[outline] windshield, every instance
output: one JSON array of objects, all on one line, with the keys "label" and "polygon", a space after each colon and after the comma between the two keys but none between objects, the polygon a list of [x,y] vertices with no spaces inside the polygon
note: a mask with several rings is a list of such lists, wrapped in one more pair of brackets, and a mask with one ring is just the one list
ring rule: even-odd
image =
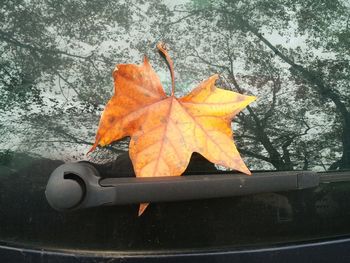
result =
[{"label": "windshield", "polygon": [[[96,165],[107,176],[134,176],[128,157],[128,137],[86,155],[94,142],[101,113],[114,91],[112,73],[116,65],[125,63],[140,64],[145,54],[159,76],[167,94],[171,94],[171,79],[165,63],[156,50],[156,45],[160,40],[167,44],[174,63],[176,88],[175,95],[179,97],[186,95],[203,80],[214,74],[219,74],[218,87],[247,95],[257,96],[257,100],[236,116],[232,123],[236,145],[249,170],[290,170],[333,171],[350,169],[350,33],[349,29],[350,1],[303,0],[283,1],[254,0],[216,1],[207,0],[159,1],[49,1],[5,1],[0,4],[0,190],[0,240],[63,247],[135,249],[182,248],[200,248],[274,242],[348,234],[349,208],[349,184],[340,183],[315,190],[234,198],[155,205],[140,219],[135,214],[135,205],[95,209],[68,214],[53,211],[47,204],[43,193],[49,176],[54,169],[64,162],[88,161]],[[223,169],[195,156],[201,160],[192,165],[188,173],[207,173]],[[316,223],[320,217],[325,218],[323,228]],[[52,221],[47,227],[40,228],[48,220]],[[308,218],[302,225],[298,224],[302,218]],[[335,228],[328,228],[332,218]],[[77,245],[84,236],[86,243]],[[175,225],[182,222],[183,228]]]}]

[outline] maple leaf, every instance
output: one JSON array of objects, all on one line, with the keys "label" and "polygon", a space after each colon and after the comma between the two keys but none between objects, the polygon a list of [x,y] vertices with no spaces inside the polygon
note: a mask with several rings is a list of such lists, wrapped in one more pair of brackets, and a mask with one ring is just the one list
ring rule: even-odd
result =
[{"label": "maple leaf", "polygon": [[[107,145],[126,136],[130,136],[129,154],[137,177],[172,176],[180,176],[185,170],[188,165],[193,152],[197,152],[213,163],[242,172],[249,175],[251,174],[241,158],[234,143],[231,122],[235,115],[257,98],[253,96],[248,96],[215,87],[215,82],[219,75],[213,75],[202,83],[185,97],[177,98],[173,95],[175,90],[173,64],[164,45],[160,42],[157,46],[167,60],[170,69],[172,81],[172,96],[167,96],[163,89],[159,78],[145,57],[142,65],[128,64],[118,64],[113,73],[115,89],[114,94],[107,104],[102,114],[94,145],[89,152],[95,149],[98,145],[103,146]],[[139,215],[141,215],[148,204],[140,204]]]}]

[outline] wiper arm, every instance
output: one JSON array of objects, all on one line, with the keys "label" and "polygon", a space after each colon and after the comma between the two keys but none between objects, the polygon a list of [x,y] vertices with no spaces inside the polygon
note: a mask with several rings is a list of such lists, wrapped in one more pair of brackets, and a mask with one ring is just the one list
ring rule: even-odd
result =
[{"label": "wiper arm", "polygon": [[310,188],[318,186],[320,182],[320,177],[316,172],[304,171],[260,172],[255,173],[251,176],[240,174],[214,174],[174,177],[163,177],[141,178],[130,177],[126,178],[101,178],[97,170],[91,165],[87,163],[68,163],[60,166],[52,173],[47,185],[45,193],[48,201],[52,207],[58,210],[72,210],[98,206],[170,201],[213,198],[220,197],[237,196],[260,193],[285,191]]}]

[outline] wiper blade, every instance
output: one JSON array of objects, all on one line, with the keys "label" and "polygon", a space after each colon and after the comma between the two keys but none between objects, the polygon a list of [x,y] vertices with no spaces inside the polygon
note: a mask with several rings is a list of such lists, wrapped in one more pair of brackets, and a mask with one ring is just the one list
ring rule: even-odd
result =
[{"label": "wiper blade", "polygon": [[63,211],[108,205],[117,205],[137,203],[172,201],[237,196],[269,192],[274,192],[294,190],[310,188],[318,186],[321,181],[327,182],[332,174],[325,174],[321,176],[315,172],[305,171],[257,172],[250,176],[239,174],[213,174],[173,177],[163,177],[141,178],[130,177],[126,178],[101,178],[97,170],[91,165],[87,163],[68,163],[60,166],[52,173],[47,185],[45,193],[48,201],[53,208]]},{"label": "wiper blade", "polygon": [[343,170],[339,171],[335,171],[319,172],[318,174],[320,178],[320,183],[330,183],[339,182],[350,181],[350,170]]}]

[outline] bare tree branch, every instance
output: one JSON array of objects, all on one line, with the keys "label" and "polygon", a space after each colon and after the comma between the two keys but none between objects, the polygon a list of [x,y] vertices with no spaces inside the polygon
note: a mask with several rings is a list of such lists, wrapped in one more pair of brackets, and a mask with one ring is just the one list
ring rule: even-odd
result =
[{"label": "bare tree branch", "polygon": [[262,120],[263,125],[265,128],[268,120],[268,119],[272,117],[275,111],[275,109],[277,98],[277,94],[280,89],[280,76],[278,76],[277,79],[273,78],[273,77],[271,78],[273,82],[272,97],[272,102],[269,108],[265,113],[265,115]]},{"label": "bare tree branch", "polygon": [[0,40],[7,42],[22,48],[29,49],[29,50],[41,53],[52,54],[59,54],[71,57],[82,59],[86,60],[87,58],[88,60],[91,55],[86,56],[82,56],[69,53],[64,51],[58,50],[52,50],[44,48],[32,46],[33,45],[26,44],[19,41],[14,38],[9,34],[1,30],[0,31]]}]

